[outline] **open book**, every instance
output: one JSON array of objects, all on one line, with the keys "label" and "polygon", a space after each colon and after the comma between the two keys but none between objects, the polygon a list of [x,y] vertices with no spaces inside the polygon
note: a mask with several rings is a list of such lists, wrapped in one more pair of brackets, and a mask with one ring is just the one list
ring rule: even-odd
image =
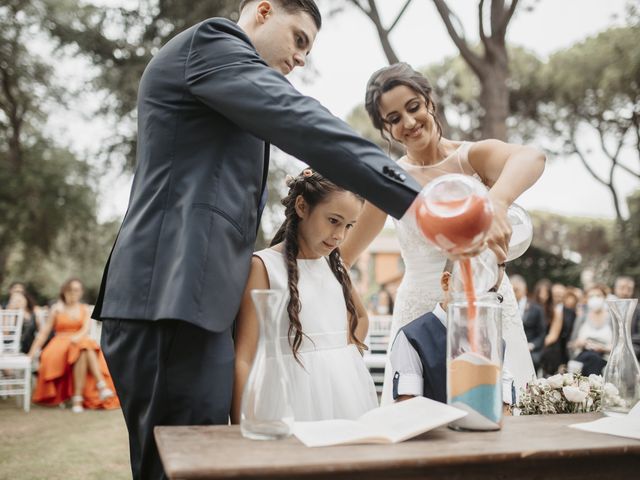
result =
[{"label": "open book", "polygon": [[306,446],[311,447],[352,444],[357,443],[397,443],[413,437],[430,430],[449,423],[465,416],[467,412],[424,397],[415,397],[411,399],[371,410],[355,420],[328,420],[312,422],[295,422],[293,432]]}]

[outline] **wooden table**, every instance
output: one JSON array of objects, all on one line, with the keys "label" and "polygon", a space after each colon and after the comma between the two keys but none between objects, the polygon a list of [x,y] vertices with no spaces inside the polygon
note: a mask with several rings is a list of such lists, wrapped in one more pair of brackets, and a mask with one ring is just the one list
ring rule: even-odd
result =
[{"label": "wooden table", "polygon": [[591,433],[569,428],[569,424],[590,421],[600,418],[600,413],[566,415],[506,417],[501,432],[458,432],[442,427],[405,442],[391,445],[358,445],[316,448],[305,447],[294,437],[278,441],[254,441],[242,438],[238,426],[156,427],[155,436],[165,470],[171,479],[209,478],[214,479],[317,479],[326,478],[334,480],[419,479],[544,479],[583,480],[591,478],[624,479],[640,478],[640,440]]}]

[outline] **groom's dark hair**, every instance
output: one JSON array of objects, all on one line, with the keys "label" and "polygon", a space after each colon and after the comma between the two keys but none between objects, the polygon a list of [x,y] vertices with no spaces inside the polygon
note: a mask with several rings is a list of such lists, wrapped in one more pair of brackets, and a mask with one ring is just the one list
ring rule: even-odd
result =
[{"label": "groom's dark hair", "polygon": [[[321,30],[322,20],[320,12],[314,0],[268,0],[271,2],[281,7],[286,11],[291,14],[299,12],[304,12],[311,16],[318,30]],[[241,12],[245,6],[259,0],[241,0],[239,7],[239,11]]]}]

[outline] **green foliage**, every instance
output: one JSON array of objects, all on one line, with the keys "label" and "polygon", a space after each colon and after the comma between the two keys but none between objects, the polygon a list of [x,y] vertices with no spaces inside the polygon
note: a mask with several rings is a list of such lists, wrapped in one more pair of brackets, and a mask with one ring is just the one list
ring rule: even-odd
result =
[{"label": "green foliage", "polygon": [[[565,155],[577,155],[592,176],[610,192],[618,221],[622,221],[622,201],[613,182],[614,176],[620,173],[633,176],[640,180],[640,95],[640,51],[637,47],[637,42],[640,37],[640,25],[612,28],[551,56],[542,70],[543,81],[537,87],[536,109],[529,115],[554,142],[548,142],[547,148]],[[606,175],[600,174],[595,166],[604,163],[609,171]],[[621,152],[626,152],[634,161],[633,165],[623,162]]]},{"label": "green foliage", "polygon": [[640,50],[636,47],[640,36],[640,27],[625,27],[609,29],[572,47],[554,54],[549,60],[545,72],[552,100],[565,107],[579,119],[595,120],[609,113],[611,122],[629,120],[629,114],[624,111],[631,104],[636,104],[640,98]]},{"label": "green foliage", "polygon": [[615,223],[613,220],[576,217],[569,217],[553,213],[533,211],[531,215],[534,230],[532,247],[520,258],[508,264],[508,274],[518,273],[527,279],[529,285],[542,278],[549,278],[551,281],[580,286],[580,272],[589,267],[601,281],[607,282],[616,274],[607,260],[613,244]]},{"label": "green foliage", "polygon": [[554,282],[558,282],[567,285],[580,285],[580,273],[582,270],[582,266],[568,259],[564,258],[560,255],[551,253],[533,245],[525,253],[525,254],[509,263],[507,267],[507,273],[510,275],[519,274],[525,279],[528,285],[533,285],[539,280],[543,278],[547,278]]},{"label": "green foliage", "polygon": [[[39,25],[42,20],[41,1],[11,0],[0,6],[0,119],[0,232],[0,284],[19,278],[29,283],[39,264],[30,260],[35,258],[44,259],[53,254],[60,235],[66,235],[74,242],[79,241],[82,229],[95,223],[97,206],[89,165],[46,134],[47,103],[52,100],[61,102],[60,88],[55,85],[50,63],[29,50],[27,39],[40,34]],[[7,265],[15,266],[8,272]]]}]

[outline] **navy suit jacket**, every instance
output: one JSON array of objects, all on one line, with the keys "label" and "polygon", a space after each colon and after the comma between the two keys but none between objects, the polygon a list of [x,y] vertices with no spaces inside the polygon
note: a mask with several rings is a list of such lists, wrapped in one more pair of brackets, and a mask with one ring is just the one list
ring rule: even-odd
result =
[{"label": "navy suit jacket", "polygon": [[[446,371],[447,329],[433,312],[427,312],[400,329],[405,335],[408,341],[418,354],[422,365],[423,379],[423,396],[443,403],[447,403]],[[395,371],[393,386],[393,399],[398,397],[398,388],[399,374]]]},{"label": "navy suit jacket", "polygon": [[137,165],[127,212],[106,267],[93,316],[100,319],[111,318],[148,320],[180,319],[217,333],[229,327],[236,315],[248,275],[259,219],[259,204],[264,192],[268,166],[269,142],[305,162],[339,185],[360,194],[396,218],[402,217],[421,187],[372,143],[364,139],[313,99],[298,92],[281,74],[266,65],[243,30],[227,19],[211,18],[173,37],[154,57],[144,71],[138,90],[138,122]]}]

